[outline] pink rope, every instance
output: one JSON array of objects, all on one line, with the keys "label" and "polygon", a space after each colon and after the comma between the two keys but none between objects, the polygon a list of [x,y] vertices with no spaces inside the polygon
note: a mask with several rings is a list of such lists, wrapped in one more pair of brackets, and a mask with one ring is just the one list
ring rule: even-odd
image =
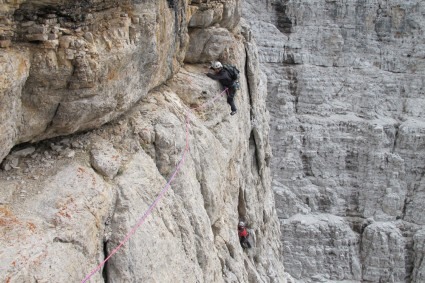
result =
[{"label": "pink rope", "polygon": [[195,108],[192,108],[192,110],[196,110],[201,109],[212,103],[213,103],[226,92],[228,91],[228,88],[225,88],[222,92],[218,94],[210,100],[199,106]]},{"label": "pink rope", "polygon": [[[102,262],[85,277],[80,283],[84,283],[88,281],[97,271],[101,269],[110,258],[117,252],[121,249],[121,248],[130,238],[136,231],[145,221],[147,217],[151,214],[153,209],[155,208],[158,203],[162,198],[169,188],[172,181],[180,169],[180,167],[184,164],[186,155],[189,149],[189,124],[190,120],[187,112],[186,115],[186,145],[182,157],[170,179],[160,192],[154,201],[149,207],[131,230],[115,249],[107,256],[103,262]],[[205,106],[213,102],[227,91],[227,87],[224,91],[217,95],[212,99],[198,107],[192,109],[201,109]]]}]

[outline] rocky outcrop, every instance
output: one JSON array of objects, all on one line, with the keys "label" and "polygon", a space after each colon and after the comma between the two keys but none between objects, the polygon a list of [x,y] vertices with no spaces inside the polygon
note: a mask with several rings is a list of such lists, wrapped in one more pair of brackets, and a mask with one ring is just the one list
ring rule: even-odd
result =
[{"label": "rocky outcrop", "polygon": [[43,139],[95,128],[115,118],[126,111],[150,90],[165,81],[178,71],[183,60],[188,41],[187,25],[190,14],[188,6],[185,1],[174,1],[176,5],[172,6],[166,1],[150,1],[136,4],[131,1],[75,1],[69,4],[64,1],[16,1],[4,4],[0,41],[9,43],[0,48],[2,94],[8,94],[1,97],[2,128],[0,159],[4,157],[15,144],[38,141]]},{"label": "rocky outcrop", "polygon": [[[131,233],[131,237],[103,268],[90,278],[94,282],[292,282],[290,276],[284,272],[281,257],[280,231],[271,187],[268,113],[266,109],[266,79],[259,68],[256,44],[250,41],[249,31],[239,27],[240,1],[156,1],[83,1],[68,5],[63,1],[15,1],[6,5],[3,30],[8,29],[3,40],[2,58],[14,63],[1,68],[11,68],[7,73],[2,73],[4,99],[1,129],[3,169],[0,173],[0,251],[2,258],[0,280],[4,282],[79,282],[88,274]],[[204,76],[210,59],[234,63],[241,71],[241,88],[236,99],[238,114],[231,117],[219,83]],[[246,220],[257,242],[253,249],[243,250],[239,242],[236,228],[239,219]],[[164,188],[168,188],[152,213],[143,218],[145,212]],[[224,33],[227,40],[216,49],[214,41]],[[179,169],[169,188],[165,186],[177,167]],[[26,141],[40,141],[30,145]]]},{"label": "rocky outcrop", "polygon": [[[321,279],[325,282],[348,280],[374,282],[422,282],[421,248],[423,180],[424,131],[425,127],[423,105],[425,59],[423,1],[361,1],[354,2],[287,0],[264,1],[248,0],[243,14],[259,47],[259,60],[268,80],[268,96],[267,105],[271,115],[272,173],[278,213],[281,220],[282,238],[284,245],[284,260],[287,271],[302,282]],[[328,220],[331,213],[333,221]]]},{"label": "rocky outcrop", "polygon": [[[359,251],[360,241],[359,237],[341,217],[323,214],[317,215],[304,215],[298,214],[286,220],[282,221],[282,236],[284,248],[284,267],[291,271],[291,275],[297,278],[313,278],[324,282],[328,279],[325,274],[330,274],[334,280],[343,281],[347,273],[352,275],[353,280],[361,280],[361,262],[359,259]],[[333,264],[334,261],[338,261],[338,264]]]},{"label": "rocky outcrop", "polygon": [[396,226],[390,223],[375,223],[366,227],[365,231],[362,235],[362,250],[363,276],[363,280],[374,282],[403,282],[406,276],[406,264],[405,262],[406,254],[404,239],[400,231]]}]

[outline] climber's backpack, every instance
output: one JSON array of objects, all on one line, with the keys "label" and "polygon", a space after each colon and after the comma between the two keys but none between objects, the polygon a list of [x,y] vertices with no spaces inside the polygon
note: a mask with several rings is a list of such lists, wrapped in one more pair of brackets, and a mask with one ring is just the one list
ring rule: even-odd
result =
[{"label": "climber's backpack", "polygon": [[227,64],[223,64],[223,68],[228,71],[233,81],[235,81],[239,80],[239,75],[240,71],[233,65]]},{"label": "climber's backpack", "polygon": [[233,80],[232,87],[236,90],[240,89],[240,86],[239,81],[238,81],[240,76],[239,75],[240,71],[233,65],[227,64],[223,64],[223,68],[227,71],[229,72],[230,76],[232,79]]}]

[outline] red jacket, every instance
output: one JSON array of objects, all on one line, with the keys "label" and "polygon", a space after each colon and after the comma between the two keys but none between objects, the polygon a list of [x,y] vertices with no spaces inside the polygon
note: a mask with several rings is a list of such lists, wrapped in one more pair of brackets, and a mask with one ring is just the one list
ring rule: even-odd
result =
[{"label": "red jacket", "polygon": [[239,237],[246,237],[248,236],[248,232],[246,228],[238,228],[238,231]]}]

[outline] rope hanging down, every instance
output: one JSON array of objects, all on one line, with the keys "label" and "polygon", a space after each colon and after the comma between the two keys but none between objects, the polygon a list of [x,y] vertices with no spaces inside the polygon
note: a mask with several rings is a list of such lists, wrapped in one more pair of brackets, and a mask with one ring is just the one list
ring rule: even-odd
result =
[{"label": "rope hanging down", "polygon": [[[130,231],[115,249],[107,256],[103,262],[102,262],[85,277],[80,283],[84,283],[88,281],[97,271],[101,269],[110,258],[117,252],[121,249],[121,248],[144,222],[148,216],[152,213],[152,211],[163,197],[170,187],[172,181],[180,169],[180,167],[184,164],[186,155],[189,149],[189,125],[190,121],[189,116],[189,112],[186,112],[185,123],[186,121],[186,143],[184,151],[181,159],[171,177],[169,180],[160,192],[154,201],[145,212]],[[217,95],[212,99],[197,107],[191,110],[201,109],[206,106],[215,101],[227,91],[227,87],[224,91]]]}]

